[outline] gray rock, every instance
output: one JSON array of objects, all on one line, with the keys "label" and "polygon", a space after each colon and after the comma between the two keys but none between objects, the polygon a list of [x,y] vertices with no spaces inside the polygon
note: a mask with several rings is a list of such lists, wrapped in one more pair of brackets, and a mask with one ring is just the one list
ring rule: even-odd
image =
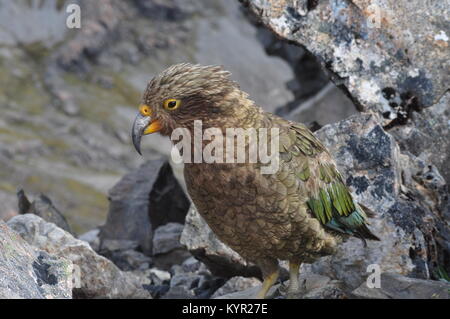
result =
[{"label": "gray rock", "polygon": [[0,299],[15,299],[19,298],[32,299],[39,299],[43,298],[50,299],[67,299],[72,298],[72,277],[73,265],[71,261],[62,257],[58,257],[48,254],[44,251],[32,247],[2,221],[0,221]]},{"label": "gray rock", "polygon": [[308,123],[315,122],[321,126],[332,123],[335,123],[348,117],[356,113],[357,111],[355,106],[351,100],[339,89],[334,84],[330,83],[322,89],[322,90],[293,109],[293,111],[283,115],[283,117],[296,122]]},{"label": "gray rock", "polygon": [[212,300],[213,299],[229,294],[249,289],[250,288],[261,285],[261,281],[259,279],[255,278],[249,278],[238,276],[230,279],[211,296]]},{"label": "gray rock", "polygon": [[439,102],[432,107],[424,109],[422,112],[412,114],[410,122],[406,127],[400,126],[396,126],[389,130],[389,133],[393,135],[398,142],[401,149],[409,152],[416,157],[420,158],[426,162],[432,163],[442,175],[449,186],[450,184],[450,109],[450,93],[446,93]]},{"label": "gray rock", "polygon": [[[266,26],[285,39],[303,46],[323,61],[327,67],[335,76],[334,81],[345,87],[362,110],[372,109],[381,113],[390,112],[390,118],[386,122],[401,118],[404,111],[435,105],[448,89],[450,81],[449,74],[448,46],[450,31],[447,22],[450,8],[443,2],[426,2],[415,0],[400,3],[394,0],[380,0],[375,3],[368,1],[350,1],[346,2],[326,1],[287,1],[279,2],[267,0],[240,0],[245,4],[257,15]],[[397,92],[401,103],[393,104],[389,97],[392,92]]]},{"label": "gray rock", "polygon": [[14,217],[8,221],[8,226],[20,234],[24,240],[33,246],[45,251],[51,255],[58,257],[63,257],[71,261],[74,265],[74,296],[80,298],[151,298],[150,294],[142,288],[142,284],[146,284],[146,280],[131,273],[123,272],[110,261],[103,257],[96,254],[86,242],[76,239],[70,234],[51,223],[45,221],[36,215],[27,214]]},{"label": "gray rock", "polygon": [[156,268],[151,268],[153,269],[148,270],[150,277],[155,285],[161,285],[165,282],[166,282],[170,281],[171,277],[171,276],[170,272],[161,270]]},{"label": "gray rock", "polygon": [[110,260],[123,271],[144,270],[148,268],[154,264],[152,258],[138,251],[131,249],[127,250],[121,250],[112,252],[108,251],[108,252],[101,251],[100,253],[104,256]]},{"label": "gray rock", "polygon": [[180,248],[174,249],[169,252],[163,254],[159,254],[152,257],[155,266],[159,268],[164,270],[168,270],[170,269],[175,265],[179,265],[183,263],[184,261],[192,256],[184,247]]},{"label": "gray rock", "polygon": [[[333,280],[328,277],[309,272],[306,274],[300,274],[300,289],[293,297],[297,299],[344,299],[349,297],[342,288],[342,283],[336,280]],[[212,298],[217,299],[254,299],[261,288],[261,281],[255,278],[234,277],[227,282],[223,287],[216,291]],[[275,284],[269,291],[266,298],[273,299],[285,299],[289,281],[286,281],[282,284]]]},{"label": "gray rock", "polygon": [[78,239],[86,242],[89,243],[89,244],[94,251],[98,251],[100,248],[100,241],[99,236],[100,230],[98,229],[93,229],[79,236],[78,235]]},{"label": "gray rock", "polygon": [[[255,299],[257,294],[260,290],[261,289],[261,285],[257,285],[259,286],[252,287],[242,291],[239,291],[224,295],[214,298],[217,299]],[[280,284],[276,284],[270,289],[266,296],[267,299],[273,299],[274,297],[279,295]]]},{"label": "gray rock", "polygon": [[371,221],[371,230],[381,238],[381,242],[368,242],[368,248],[364,248],[358,239],[350,239],[342,244],[335,255],[324,258],[313,264],[313,271],[342,281],[350,290],[358,287],[367,275],[367,265],[378,264],[384,272],[395,272],[405,275],[410,274],[422,278],[430,278],[434,265],[428,261],[437,258],[435,251],[425,248],[436,245],[434,229],[442,223],[439,210],[429,208],[428,202],[435,202],[439,195],[438,190],[430,188],[425,190],[413,179],[402,179],[410,173],[411,158],[401,153],[395,139],[379,125],[375,115],[362,114],[336,124],[326,126],[317,132],[318,137],[323,141],[335,158],[339,168],[358,201],[377,214]]},{"label": "gray rock", "polygon": [[180,240],[181,244],[185,245],[191,254],[195,256],[199,260],[209,267],[212,273],[218,276],[227,277],[241,276],[252,277],[260,277],[260,269],[254,265],[248,263],[237,253],[220,241],[197,211],[193,204],[187,215],[184,229]]},{"label": "gray rock", "polygon": [[109,192],[110,205],[107,220],[100,233],[100,237],[101,241],[110,239],[117,240],[129,240],[136,241],[142,248],[146,252],[151,253],[153,232],[149,216],[149,195],[157,178],[160,168],[165,163],[161,159],[143,164],[138,170],[131,172],[123,177]]},{"label": "gray rock", "polygon": [[196,296],[195,295],[193,291],[184,286],[174,286],[169,288],[169,291],[160,299],[192,299]]},{"label": "gray rock", "polygon": [[31,204],[23,190],[19,190],[17,194],[18,200],[19,213],[22,214],[28,214],[26,213],[34,214],[38,216],[51,223],[53,223],[67,232],[71,233],[70,227],[66,219],[62,213],[55,207],[50,199],[46,195],[40,194]]},{"label": "gray rock", "polygon": [[187,211],[188,201],[177,181],[173,176],[170,165],[162,160],[155,160],[144,163],[139,169],[124,176],[109,192],[110,204],[108,216],[106,223],[101,230],[100,237],[102,242],[106,240],[129,240],[136,241],[145,254],[151,255],[153,250],[152,246],[154,229],[160,225],[170,222],[182,222]]},{"label": "gray rock", "polygon": [[202,263],[194,257],[190,257],[183,262],[181,266],[184,272],[194,272],[198,270],[199,270],[202,265]]},{"label": "gray rock", "polygon": [[128,250],[132,250],[138,248],[139,244],[137,241],[131,240],[110,239],[106,239],[101,242],[101,245],[100,249],[109,252],[123,251]]},{"label": "gray rock", "polygon": [[369,288],[365,282],[360,286],[351,293],[357,298],[382,299],[449,299],[450,283],[438,281],[424,280],[406,277],[395,273],[382,273],[380,281],[380,288]]},{"label": "gray rock", "polygon": [[181,286],[185,287],[189,290],[196,288],[199,282],[200,282],[201,276],[191,273],[181,273],[173,276],[170,282],[170,287]]},{"label": "gray rock", "polygon": [[180,242],[180,238],[184,227],[182,224],[174,223],[168,223],[168,224],[158,227],[155,231],[153,238],[153,255],[167,253],[175,249],[183,247]]},{"label": "gray rock", "polygon": [[332,280],[328,277],[312,273],[305,277],[301,275],[300,276],[302,287],[301,291],[299,293],[299,297],[303,299],[343,299],[347,298],[347,294],[343,291],[342,287],[342,283],[336,280]]}]

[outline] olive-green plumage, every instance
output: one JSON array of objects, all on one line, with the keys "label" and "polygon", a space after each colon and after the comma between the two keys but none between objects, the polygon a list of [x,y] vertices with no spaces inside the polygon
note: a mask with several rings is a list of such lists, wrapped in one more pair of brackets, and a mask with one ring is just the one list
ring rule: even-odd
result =
[{"label": "olive-green plumage", "polygon": [[[265,281],[260,296],[264,296],[276,279],[278,260],[289,260],[291,267],[291,283],[289,291],[294,292],[298,287],[298,265],[302,262],[312,262],[319,257],[332,254],[343,236],[350,235],[365,239],[379,240],[367,227],[367,217],[362,207],[353,198],[327,149],[305,125],[288,121],[262,110],[229,78],[229,74],[218,67],[205,67],[187,64],[172,66],[151,81],[144,96],[143,103],[151,107],[153,111],[152,116],[162,123],[161,133],[169,136],[175,127],[182,127],[192,130],[193,120],[201,120],[204,128],[217,127],[224,131],[228,128],[278,128],[280,164],[277,172],[273,174],[261,174],[262,163],[190,163],[185,164],[185,178],[189,193],[199,212],[219,238],[245,258],[261,266]],[[165,99],[180,99],[182,105],[175,111],[164,110],[161,106]]]}]

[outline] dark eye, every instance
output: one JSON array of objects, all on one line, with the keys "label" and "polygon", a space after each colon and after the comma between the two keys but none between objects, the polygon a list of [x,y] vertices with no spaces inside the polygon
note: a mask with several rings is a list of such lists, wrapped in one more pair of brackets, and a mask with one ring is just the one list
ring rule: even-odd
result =
[{"label": "dark eye", "polygon": [[175,102],[177,101],[171,101],[168,103],[168,107],[171,108],[175,108],[177,103]]},{"label": "dark eye", "polygon": [[168,99],[164,101],[163,107],[167,110],[172,111],[176,109],[181,105],[181,101],[177,99]]}]

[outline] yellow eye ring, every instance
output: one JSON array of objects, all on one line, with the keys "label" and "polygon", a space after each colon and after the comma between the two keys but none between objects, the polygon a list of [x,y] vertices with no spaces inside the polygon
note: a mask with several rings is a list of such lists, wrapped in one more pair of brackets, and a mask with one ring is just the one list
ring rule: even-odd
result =
[{"label": "yellow eye ring", "polygon": [[175,99],[166,99],[163,104],[164,109],[171,111],[175,110],[179,108],[181,104],[181,100]]},{"label": "yellow eye ring", "polygon": [[149,106],[145,105],[146,104],[141,104],[139,108],[140,113],[144,116],[151,116],[152,112]]}]

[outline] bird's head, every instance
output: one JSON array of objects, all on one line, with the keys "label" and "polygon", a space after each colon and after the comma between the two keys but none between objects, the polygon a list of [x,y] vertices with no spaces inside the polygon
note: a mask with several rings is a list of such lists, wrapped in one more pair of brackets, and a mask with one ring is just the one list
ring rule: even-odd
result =
[{"label": "bird's head", "polygon": [[241,93],[236,83],[230,80],[230,73],[217,66],[205,66],[182,63],[170,67],[155,77],[149,82],[140,105],[138,114],[134,122],[132,133],[133,143],[136,149],[140,153],[141,136],[157,132],[168,137],[175,128],[192,128],[194,120],[201,120],[204,126],[213,125],[220,125],[220,121],[225,121],[231,110],[230,105],[234,103]]}]

